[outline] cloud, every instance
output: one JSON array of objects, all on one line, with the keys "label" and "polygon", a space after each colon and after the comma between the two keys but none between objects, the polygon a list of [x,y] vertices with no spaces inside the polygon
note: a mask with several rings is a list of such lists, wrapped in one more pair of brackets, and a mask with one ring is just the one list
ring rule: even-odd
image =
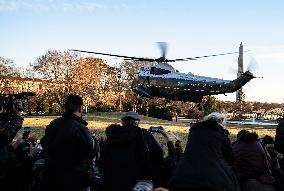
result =
[{"label": "cloud", "polygon": [[104,6],[100,4],[92,2],[83,2],[79,3],[65,3],[62,5],[62,9],[67,12],[72,12],[77,11],[81,12],[85,11],[92,12],[97,10],[100,9],[104,8]]},{"label": "cloud", "polygon": [[73,1],[71,0],[0,0],[0,12],[5,12],[3,11],[9,12],[25,10],[36,12],[60,11],[71,12],[93,12],[99,9],[102,9],[106,7],[103,5],[90,0]]},{"label": "cloud", "polygon": [[4,10],[9,11],[13,11],[17,10],[19,5],[18,3],[14,1],[0,0],[0,11],[6,11]]}]

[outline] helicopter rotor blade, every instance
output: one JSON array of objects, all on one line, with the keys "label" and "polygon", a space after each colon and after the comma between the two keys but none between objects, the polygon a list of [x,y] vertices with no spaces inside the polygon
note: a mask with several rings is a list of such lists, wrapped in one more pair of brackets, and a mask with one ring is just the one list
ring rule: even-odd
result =
[{"label": "helicopter rotor blade", "polygon": [[184,59],[192,60],[193,59],[194,60],[202,58],[213,57],[225,55],[234,54],[235,54],[240,52],[229,52],[231,53],[226,53],[216,54],[201,56],[187,58]]},{"label": "helicopter rotor blade", "polygon": [[154,62],[155,60],[156,59],[146,58],[135,57],[129,56],[120,55],[112,54],[104,53],[89,51],[81,50],[73,49],[69,49],[69,51],[79,52],[83,53],[94,54],[108,56],[120,58],[123,58],[127,60],[141,61],[145,61]]},{"label": "helicopter rotor blade", "polygon": [[[231,52],[227,53],[215,54],[210,55],[200,56],[195,57],[183,58],[175,59],[169,61],[175,62],[173,61],[183,61],[196,60],[202,58],[213,57],[226,55],[240,53],[238,52]],[[246,52],[251,51],[249,50],[245,50],[247,51],[243,51]]]},{"label": "helicopter rotor blade", "polygon": [[167,50],[168,46],[167,42],[157,42],[158,45],[161,51],[161,55],[163,56],[160,56],[164,59],[166,59]]},{"label": "helicopter rotor blade", "polygon": [[[73,49],[69,49],[69,51],[72,51],[84,53],[94,54],[113,57],[122,58],[126,60],[140,61],[153,62],[166,62],[164,63],[170,62],[183,61],[196,60],[202,58],[213,57],[232,54],[240,53],[238,52],[232,52],[226,53],[216,54],[201,56],[185,58],[171,59],[167,59],[165,58],[167,51],[167,43],[165,42],[157,42],[161,50],[162,56],[163,57],[157,58],[145,58],[141,57],[127,56],[114,54],[104,53],[89,51]],[[249,50],[245,51],[243,52],[248,52]]]},{"label": "helicopter rotor blade", "polygon": [[116,57],[127,58],[132,59],[133,58],[134,60],[135,57],[126,56],[113,54],[103,53],[89,51],[81,50],[74,49],[70,49],[70,51],[80,52],[85,53],[95,54],[99,55],[110,56]]}]

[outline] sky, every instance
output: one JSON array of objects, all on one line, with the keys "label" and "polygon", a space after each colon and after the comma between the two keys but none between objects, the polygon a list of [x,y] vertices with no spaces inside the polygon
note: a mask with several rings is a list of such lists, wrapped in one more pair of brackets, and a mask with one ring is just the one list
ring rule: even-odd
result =
[{"label": "sky", "polygon": [[[17,66],[26,67],[40,56],[45,54],[48,49],[55,49],[61,51],[69,49],[77,49],[141,57],[160,57],[160,51],[155,42],[165,42],[169,43],[167,58],[182,58],[237,51],[241,41],[245,50],[251,50],[244,55],[244,70],[254,68],[253,72],[255,76],[260,77],[252,80],[244,87],[246,101],[273,102],[284,103],[284,91],[282,87],[284,68],[284,27],[283,23],[284,13],[284,0],[240,0],[236,1],[230,0],[152,0],[0,0],[0,56],[12,59]],[[191,73],[204,76],[221,78],[230,80],[236,78],[237,60],[238,54],[218,57],[206,58],[195,61],[173,63],[172,66],[183,73]],[[225,95],[220,95],[217,99],[235,101],[235,92]],[[103,57],[112,66],[121,61],[116,59]]]}]

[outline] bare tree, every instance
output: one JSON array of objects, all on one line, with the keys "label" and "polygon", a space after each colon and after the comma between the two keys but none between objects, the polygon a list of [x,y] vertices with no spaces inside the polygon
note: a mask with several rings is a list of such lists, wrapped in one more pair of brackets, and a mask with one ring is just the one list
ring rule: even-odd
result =
[{"label": "bare tree", "polygon": [[116,78],[115,72],[114,68],[106,64],[104,60],[98,58],[90,57],[80,59],[79,64],[71,71],[74,75],[74,82],[73,87],[79,95],[83,96],[85,100],[89,100],[87,105],[94,105],[98,101],[106,102],[110,102],[111,99],[115,99],[117,96],[112,89],[113,87],[112,83]]},{"label": "bare tree", "polygon": [[0,58],[0,76],[11,76],[16,77],[14,76],[19,76],[20,74],[17,67],[15,65],[13,61],[13,60],[1,57]]},{"label": "bare tree", "polygon": [[64,98],[69,94],[73,92],[74,76],[75,75],[72,71],[78,63],[79,59],[78,55],[67,51],[61,52],[54,50],[48,50],[45,55],[38,57],[35,62],[31,64],[32,69],[37,73],[40,78],[46,80],[45,87],[45,92],[44,94],[51,104],[57,103],[62,106]]}]

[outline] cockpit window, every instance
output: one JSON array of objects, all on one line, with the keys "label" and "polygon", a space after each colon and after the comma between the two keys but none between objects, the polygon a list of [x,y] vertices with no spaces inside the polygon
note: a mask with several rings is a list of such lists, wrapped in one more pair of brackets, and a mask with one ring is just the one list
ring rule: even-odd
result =
[{"label": "cockpit window", "polygon": [[151,74],[160,75],[167,74],[171,73],[171,71],[164,69],[153,67],[151,67],[151,71],[150,72]]}]

